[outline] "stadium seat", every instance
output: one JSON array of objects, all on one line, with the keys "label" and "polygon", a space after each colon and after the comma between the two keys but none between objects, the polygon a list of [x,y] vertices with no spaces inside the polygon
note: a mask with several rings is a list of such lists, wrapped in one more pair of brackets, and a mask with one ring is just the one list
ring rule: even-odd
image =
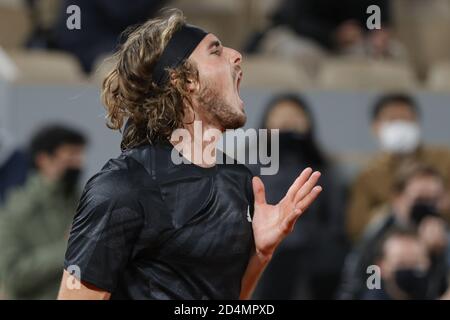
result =
[{"label": "stadium seat", "polygon": [[8,52],[12,60],[16,64],[18,71],[18,77],[16,82],[21,83],[59,84],[78,83],[83,81],[85,77],[83,75],[77,60],[72,56],[66,53],[53,51],[29,50],[30,51],[20,50],[14,50]]},{"label": "stadium seat", "polygon": [[450,60],[445,62],[437,63],[433,65],[429,72],[427,79],[426,84],[427,89],[434,91],[445,91],[450,92]]},{"label": "stadium seat", "polygon": [[351,90],[355,89],[370,90],[403,90],[414,89],[418,87],[418,83],[414,72],[410,66],[401,62],[372,60],[360,58],[332,58],[324,61],[318,76],[318,84],[320,88],[334,90]]},{"label": "stadium seat", "polygon": [[224,1],[220,0],[200,0],[196,1],[184,0],[178,0],[171,3],[171,6],[181,9],[184,13],[189,23],[200,26],[219,37],[224,45],[239,49],[251,31],[246,25],[246,9],[247,1],[235,0]]},{"label": "stadium seat", "polygon": [[247,0],[249,3],[249,21],[248,25],[255,30],[261,30],[267,27],[270,23],[270,15],[281,1],[279,0]]},{"label": "stadium seat", "polygon": [[268,56],[248,56],[244,58],[243,69],[244,74],[243,78],[242,87],[249,88],[262,88],[288,90],[297,90],[301,91],[314,86],[314,82],[308,75],[299,65],[292,61]]},{"label": "stadium seat", "polygon": [[424,78],[428,70],[434,63],[439,62],[450,57],[450,38],[447,31],[450,30],[450,1],[446,0],[397,0],[392,2],[395,34],[406,47],[421,78]]},{"label": "stadium seat", "polygon": [[115,64],[116,60],[115,60],[114,56],[102,56],[95,61],[94,67],[89,79],[91,83],[100,86],[105,78],[111,70]]},{"label": "stadium seat", "polygon": [[31,30],[31,24],[27,9],[22,4],[13,2],[10,3],[6,2],[0,2],[0,46],[4,48],[15,48],[23,46]]}]

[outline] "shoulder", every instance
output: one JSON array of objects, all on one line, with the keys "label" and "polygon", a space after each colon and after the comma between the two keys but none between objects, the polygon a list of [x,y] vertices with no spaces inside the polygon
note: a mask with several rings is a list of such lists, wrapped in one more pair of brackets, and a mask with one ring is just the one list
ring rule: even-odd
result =
[{"label": "shoulder", "polygon": [[82,194],[88,194],[96,198],[103,197],[120,196],[128,193],[132,187],[132,182],[131,184],[132,177],[135,173],[131,168],[125,167],[117,167],[117,165],[123,166],[125,164],[115,159],[113,160],[109,160],[105,166],[98,172],[88,180]]},{"label": "shoulder", "polygon": [[17,150],[12,153],[12,154],[8,160],[6,161],[5,166],[15,167],[13,168],[21,167],[28,168],[29,164],[29,159],[26,154],[22,151],[21,150]]},{"label": "shoulder", "polygon": [[54,194],[55,185],[52,183],[44,183],[43,179],[36,173],[32,173],[28,178],[24,185],[14,188],[7,193],[7,196],[3,205],[0,209],[0,211],[14,211],[14,214],[17,215],[21,212],[28,213],[31,206],[35,206],[38,204],[48,200],[52,194]]},{"label": "shoulder", "polygon": [[375,175],[384,170],[388,167],[391,161],[391,157],[389,154],[383,153],[379,153],[381,154],[375,154],[373,158],[369,161],[367,165],[362,171],[362,175]]},{"label": "shoulder", "polygon": [[389,228],[395,223],[395,219],[391,212],[390,208],[388,206],[384,206],[377,210],[374,214],[373,218],[369,222],[363,233],[362,240],[366,243],[372,243],[377,240],[381,238],[381,237],[386,231]]},{"label": "shoulder", "polygon": [[426,156],[432,158],[439,159],[442,161],[449,161],[450,163],[450,150],[448,147],[440,146],[424,146],[422,149],[422,153]]},{"label": "shoulder", "polygon": [[121,157],[109,160],[102,169],[91,178],[86,184],[81,195],[76,211],[72,227],[72,233],[77,236],[82,235],[92,236],[104,231],[113,229],[120,226],[123,222],[128,221],[133,224],[139,224],[143,221],[144,213],[140,204],[140,200],[139,196],[145,181],[151,180],[146,178],[144,170],[130,159]]},{"label": "shoulder", "polygon": [[86,184],[81,198],[81,202],[94,200],[99,201],[107,200],[116,202],[122,199],[133,200],[140,189],[148,188],[150,184],[154,184],[149,176],[150,168],[146,166],[147,156],[144,148],[136,148],[124,152],[118,157],[107,161],[100,171],[91,177]]},{"label": "shoulder", "polygon": [[248,166],[243,164],[237,163],[238,164],[233,164],[229,169],[233,170],[239,174],[251,179],[254,175],[252,171],[250,170]]},{"label": "shoulder", "polygon": [[389,155],[383,153],[381,154],[376,154],[364,167],[360,169],[355,178],[353,185],[354,188],[358,189],[364,186],[369,186],[373,187],[373,184],[378,182],[385,177],[390,174],[391,170],[391,159]]},{"label": "shoulder", "polygon": [[236,187],[243,188],[247,190],[252,190],[252,180],[254,175],[250,169],[246,165],[239,163],[228,164],[218,164],[219,168],[219,175],[222,176],[227,177],[226,179],[233,182]]}]

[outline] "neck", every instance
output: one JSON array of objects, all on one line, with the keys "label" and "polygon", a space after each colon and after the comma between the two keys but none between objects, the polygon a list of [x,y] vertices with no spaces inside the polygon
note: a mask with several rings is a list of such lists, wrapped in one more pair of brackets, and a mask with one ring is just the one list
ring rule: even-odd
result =
[{"label": "neck", "polygon": [[204,121],[197,120],[192,123],[186,124],[184,128],[175,130],[172,134],[170,141],[173,146],[190,162],[201,167],[213,167],[216,163],[216,158],[217,144],[222,133],[217,127]]}]

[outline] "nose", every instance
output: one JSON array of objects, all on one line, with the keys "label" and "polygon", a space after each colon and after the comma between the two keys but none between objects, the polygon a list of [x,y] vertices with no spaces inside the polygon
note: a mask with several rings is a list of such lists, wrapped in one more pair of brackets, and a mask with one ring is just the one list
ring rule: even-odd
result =
[{"label": "nose", "polygon": [[230,57],[230,61],[233,66],[240,66],[242,62],[242,57],[241,53],[236,50],[232,49],[233,48],[228,48],[230,53],[229,55]]}]

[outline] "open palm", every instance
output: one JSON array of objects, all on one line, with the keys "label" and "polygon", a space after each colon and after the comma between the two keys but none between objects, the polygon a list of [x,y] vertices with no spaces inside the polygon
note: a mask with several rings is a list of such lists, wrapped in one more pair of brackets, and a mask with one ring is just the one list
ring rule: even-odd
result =
[{"label": "open palm", "polygon": [[252,182],[255,200],[254,213],[252,224],[257,254],[271,256],[276,248],[285,237],[293,230],[295,223],[300,215],[306,210],[317,197],[322,190],[322,187],[316,185],[321,174],[317,171],[313,173],[312,168],[306,168],[299,176],[291,186],[283,199],[277,205],[271,205],[266,202],[264,185],[260,178],[254,177]]}]

